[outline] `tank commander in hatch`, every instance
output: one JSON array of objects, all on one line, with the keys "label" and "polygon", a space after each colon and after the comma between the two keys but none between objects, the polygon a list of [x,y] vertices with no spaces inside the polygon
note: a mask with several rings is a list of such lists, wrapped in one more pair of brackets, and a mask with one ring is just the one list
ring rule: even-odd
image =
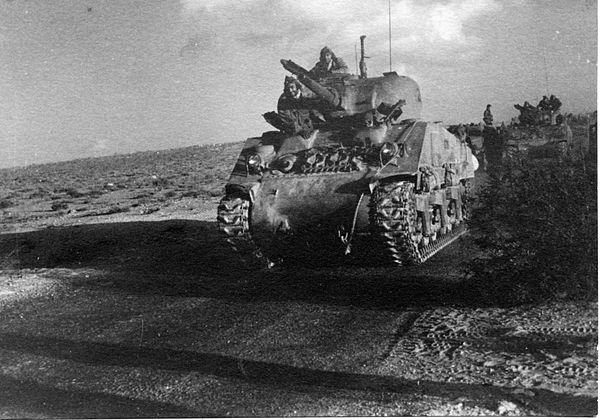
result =
[{"label": "tank commander in hatch", "polygon": [[302,90],[302,86],[299,81],[292,77],[286,76],[284,84],[284,91],[279,99],[277,107],[277,113],[282,124],[281,130],[289,134],[300,134],[303,138],[308,138],[314,130],[313,121],[324,121],[323,115],[318,111],[311,108],[309,98],[304,97]]},{"label": "tank commander in hatch", "polygon": [[344,60],[336,56],[331,49],[325,47],[320,50],[320,59],[309,72],[309,77],[317,79],[323,78],[335,73],[340,73],[344,74],[349,72],[348,68]]},{"label": "tank commander in hatch", "polygon": [[562,103],[555,95],[551,95],[549,99],[549,110],[553,112],[559,111],[560,107],[561,107]]}]

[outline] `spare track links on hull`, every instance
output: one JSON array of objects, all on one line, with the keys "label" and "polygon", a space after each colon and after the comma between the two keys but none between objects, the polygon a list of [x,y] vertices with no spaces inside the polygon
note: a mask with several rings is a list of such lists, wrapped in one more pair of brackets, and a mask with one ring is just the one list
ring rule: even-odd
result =
[{"label": "spare track links on hull", "polygon": [[[238,253],[245,263],[251,266],[257,263],[266,268],[271,268],[275,264],[269,260],[256,245],[251,236],[249,228],[250,224],[250,199],[236,195],[231,195],[222,198],[218,207],[218,228],[227,237],[227,241],[234,251]],[[250,255],[250,262],[246,259]]]},{"label": "spare track links on hull", "polygon": [[381,255],[387,263],[400,266],[420,264],[428,259],[444,247],[466,232],[464,221],[459,224],[436,232],[435,238],[423,238],[418,227],[421,219],[418,215],[416,207],[416,199],[412,183],[404,181],[381,185],[373,191],[371,202],[370,219],[373,237],[378,239],[382,246]]}]

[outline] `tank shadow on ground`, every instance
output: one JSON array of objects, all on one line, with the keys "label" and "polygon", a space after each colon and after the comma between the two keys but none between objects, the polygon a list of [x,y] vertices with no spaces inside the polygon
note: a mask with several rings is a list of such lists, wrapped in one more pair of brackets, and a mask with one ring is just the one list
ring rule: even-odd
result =
[{"label": "tank shadow on ground", "polygon": [[[597,400],[591,397],[567,395],[547,390],[537,389],[534,397],[513,394],[510,390],[499,386],[410,380],[393,377],[347,372],[324,371],[315,369],[248,360],[217,354],[161,348],[135,347],[113,344],[75,341],[49,337],[22,336],[18,334],[6,333],[0,335],[0,349],[35,354],[46,357],[63,359],[85,364],[130,367],[150,367],[157,369],[188,372],[194,371],[199,373],[269,385],[298,392],[311,392],[307,387],[319,387],[318,394],[322,396],[341,391],[361,392],[360,399],[374,398],[380,402],[381,393],[408,394],[415,393],[446,398],[451,400],[468,395],[475,401],[484,401],[487,408],[494,411],[502,400],[516,400],[526,407],[535,409],[543,415],[557,415],[588,416],[597,414]],[[155,410],[159,411],[171,408],[154,402],[148,405],[148,412]],[[12,389],[27,386],[16,384],[14,380],[10,384]],[[116,416],[128,415],[132,412],[116,412]]]},{"label": "tank shadow on ground", "polygon": [[131,398],[97,392],[90,392],[78,390],[66,390],[40,384],[34,381],[26,380],[18,380],[5,375],[0,375],[0,411],[11,417],[13,413],[17,417],[21,417],[24,413],[40,415],[46,418],[144,418],[167,417],[216,417],[216,414],[200,413],[172,404],[154,401]]},{"label": "tank shadow on ground", "polygon": [[[220,236],[215,223],[185,220],[173,220],[162,222],[138,222],[69,226],[0,236],[0,265],[6,269],[43,269],[62,268],[76,270],[94,270],[98,273],[90,276],[69,276],[63,280],[76,287],[114,288],[135,294],[182,295],[253,301],[301,300],[311,302],[386,308],[434,305],[474,305],[478,301],[460,282],[456,259],[461,249],[438,254],[423,267],[396,267],[320,266],[316,260],[310,264],[272,270],[250,269]],[[327,262],[327,256],[320,253],[321,262]]]}]

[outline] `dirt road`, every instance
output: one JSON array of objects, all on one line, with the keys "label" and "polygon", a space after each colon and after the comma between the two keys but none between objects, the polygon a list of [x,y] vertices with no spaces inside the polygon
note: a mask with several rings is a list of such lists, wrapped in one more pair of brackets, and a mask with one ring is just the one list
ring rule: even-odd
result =
[{"label": "dirt road", "polygon": [[597,306],[583,303],[559,303],[511,308],[480,307],[460,282],[460,263],[475,251],[467,235],[419,268],[323,267],[251,272],[219,239],[213,221],[156,218],[150,220],[97,218],[84,225],[74,224],[0,235],[0,252],[3,270],[0,274],[0,417],[145,417],[447,415],[595,415],[597,411]]}]

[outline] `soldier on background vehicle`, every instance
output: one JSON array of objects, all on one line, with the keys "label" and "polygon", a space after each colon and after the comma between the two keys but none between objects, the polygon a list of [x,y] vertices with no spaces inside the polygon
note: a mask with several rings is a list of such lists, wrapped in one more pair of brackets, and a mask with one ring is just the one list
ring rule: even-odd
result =
[{"label": "soldier on background vehicle", "polygon": [[537,110],[538,108],[539,123],[545,125],[552,124],[552,117],[551,104],[547,96],[543,96],[542,100],[538,103]]},{"label": "soldier on background vehicle", "polygon": [[551,95],[549,101],[550,108],[548,109],[554,112],[558,111],[560,108],[562,104],[560,100],[554,95]]},{"label": "soldier on background vehicle", "polygon": [[491,104],[487,104],[486,108],[483,115],[483,120],[487,126],[488,125],[491,126],[493,122],[493,116],[491,112]]},{"label": "soldier on background vehicle", "polygon": [[320,52],[320,59],[309,72],[310,77],[317,79],[323,78],[335,73],[348,73],[348,68],[344,60],[336,56],[330,48],[324,47]]},{"label": "soldier on background vehicle", "polygon": [[547,96],[544,95],[541,101],[539,102],[538,107],[540,110],[545,111],[549,111],[550,109],[550,102]]},{"label": "soldier on background vehicle", "polygon": [[467,131],[465,127],[461,122],[457,127],[456,130],[457,135],[460,140],[462,141],[466,141],[467,135]]}]

